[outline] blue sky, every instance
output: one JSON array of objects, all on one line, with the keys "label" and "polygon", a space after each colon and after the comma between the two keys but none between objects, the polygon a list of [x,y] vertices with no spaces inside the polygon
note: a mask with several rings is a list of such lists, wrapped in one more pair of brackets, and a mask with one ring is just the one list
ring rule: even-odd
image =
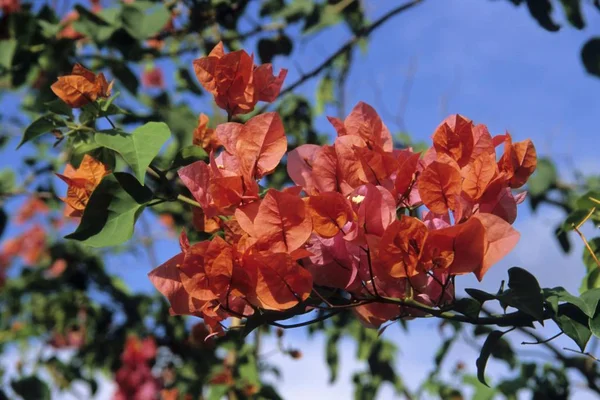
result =
[{"label": "blue sky", "polygon": [[[392,132],[401,129],[394,121],[402,102],[403,86],[411,68],[413,83],[404,116],[404,126],[415,139],[427,140],[441,120],[451,113],[460,113],[487,126],[494,135],[509,130],[516,140],[532,139],[540,155],[553,157],[563,175],[568,176],[574,166],[589,173],[600,172],[600,163],[596,155],[600,144],[597,121],[600,110],[598,98],[600,79],[587,75],[579,58],[580,48],[587,39],[599,32],[600,14],[589,9],[587,29],[578,31],[566,25],[559,33],[549,33],[538,26],[524,7],[515,7],[506,1],[456,0],[428,1],[395,18],[373,33],[366,53],[357,52],[347,85],[346,113],[360,100],[375,106]],[[462,278],[457,293],[462,294],[463,287],[474,287],[494,291],[510,266],[518,265],[534,273],[544,287],[563,286],[576,294],[584,269],[580,261],[582,246],[573,236],[574,249],[569,256],[562,255],[551,232],[562,215],[548,208],[541,208],[533,217],[524,203],[515,226],[522,234],[521,241],[513,253],[493,268],[480,285],[471,277]],[[286,399],[323,398],[329,397],[350,398],[352,389],[350,382],[351,372],[365,368],[355,361],[353,343],[343,342],[340,378],[335,386],[329,386],[322,337],[309,342],[302,329],[286,334],[287,341],[303,350],[305,357],[297,362],[276,354],[269,360],[282,367],[283,377],[276,385]],[[387,330],[384,336],[399,344],[398,369],[412,388],[425,377],[432,365],[433,355],[440,341],[434,320],[410,322],[410,334],[405,334],[397,326]],[[293,63],[277,58],[274,66],[289,68],[288,84],[298,77],[297,65],[308,71],[349,38],[349,32],[344,27],[336,27],[295,45]],[[134,262],[128,257],[111,257],[110,268],[138,290],[151,290],[145,275],[152,267],[143,256]],[[459,359],[465,362],[469,371],[474,372],[477,352],[468,346],[460,345],[454,348],[445,366],[450,367]],[[375,19],[398,3],[390,0],[364,1],[370,20]],[[170,258],[177,250],[175,239],[160,242],[157,248],[160,262]],[[318,80],[311,80],[298,91],[313,98]],[[508,373],[502,364],[490,363],[489,372],[500,377]],[[193,106],[198,111],[211,112],[207,96]],[[393,389],[386,386],[377,399],[393,399]],[[317,122],[322,131],[333,132],[322,114]],[[576,347],[567,339],[557,339],[556,344],[563,347]],[[594,398],[583,391],[577,391],[577,399]],[[550,336],[558,331],[556,327],[547,327],[543,332]],[[0,160],[1,167],[10,165],[11,156]],[[519,335],[514,335],[516,348],[521,351]],[[556,19],[563,22],[562,14],[556,13]],[[332,114],[335,108],[325,110]]]}]

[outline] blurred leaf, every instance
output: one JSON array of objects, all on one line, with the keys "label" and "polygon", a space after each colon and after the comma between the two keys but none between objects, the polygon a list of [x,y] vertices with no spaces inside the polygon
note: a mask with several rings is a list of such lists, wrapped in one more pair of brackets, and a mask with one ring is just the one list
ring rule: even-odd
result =
[{"label": "blurred leaf", "polygon": [[[596,269],[600,269],[592,255],[585,245],[582,250],[583,252],[583,262],[587,269],[587,271],[592,271]],[[588,243],[596,258],[600,258],[600,237],[596,237],[589,240],[588,239]]]},{"label": "blurred leaf", "polygon": [[42,116],[33,121],[25,130],[22,138],[17,148],[18,149],[26,143],[46,133],[58,128],[65,127],[66,125],[62,118],[55,114],[50,113]]},{"label": "blurred leaf", "polygon": [[285,4],[283,0],[264,0],[261,5],[260,11],[259,14],[261,17],[265,17],[281,11],[285,6]]},{"label": "blurred leaf", "polygon": [[137,76],[130,69],[125,62],[119,61],[111,60],[108,64],[112,72],[115,77],[131,94],[136,95],[139,86],[139,82]]},{"label": "blurred leaf", "polygon": [[495,388],[491,388],[486,385],[482,385],[477,379],[476,377],[469,375],[465,375],[463,378],[463,383],[467,385],[471,386],[476,390],[470,400],[489,400],[493,399],[497,392]]},{"label": "blurred leaf", "polygon": [[25,400],[51,400],[51,395],[50,390],[47,384],[35,376],[28,376],[19,379],[11,381],[11,386],[15,393],[22,397]]},{"label": "blurred leaf", "polygon": [[170,19],[171,15],[170,11],[162,4],[149,1],[138,1],[132,3],[123,5],[121,16],[122,23],[127,32],[137,39],[142,40],[147,39],[161,32]]},{"label": "blurred leaf", "polygon": [[557,173],[553,162],[546,158],[540,158],[538,162],[536,170],[527,183],[528,193],[532,196],[540,196],[556,184],[557,178]]},{"label": "blurred leaf", "polygon": [[562,225],[559,225],[555,230],[555,234],[560,246],[564,253],[569,253],[571,249],[571,243],[569,239],[568,233],[564,230]]},{"label": "blurred leaf", "polygon": [[199,161],[208,161],[208,155],[200,146],[190,145],[192,146],[187,146],[178,151],[176,155],[172,165],[169,169],[173,169],[188,165],[194,162]]},{"label": "blurred leaf", "polygon": [[335,98],[334,91],[334,81],[328,74],[321,79],[317,88],[315,112],[317,115],[321,115],[324,111],[326,105],[334,102]]},{"label": "blurred leaf", "polygon": [[171,136],[170,130],[166,124],[161,122],[149,122],[142,126],[135,129],[132,134],[128,134],[114,130],[96,132],[94,138],[97,143],[105,147],[117,151],[131,167],[140,184],[144,184],[146,170],[152,161],[157,155],[162,147]]},{"label": "blurred leaf", "polygon": [[258,42],[257,46],[259,57],[262,63],[271,63],[273,59],[276,55],[283,55],[287,56],[291,54],[293,47],[293,43],[287,35],[281,34],[274,38],[261,38]]},{"label": "blurred leaf", "polygon": [[203,93],[199,86],[198,86],[196,78],[192,76],[189,70],[185,68],[179,68],[177,71],[177,90],[184,91],[189,91],[197,95],[202,95]]},{"label": "blurred leaf", "polygon": [[12,168],[8,167],[0,170],[0,194],[5,194],[10,193],[13,191],[16,184],[16,177],[14,172]]},{"label": "blurred leaf", "polygon": [[600,77],[600,37],[594,37],[586,42],[581,51],[581,55],[582,61],[588,73]]},{"label": "blurred leaf", "polygon": [[589,212],[592,208],[600,208],[600,203],[596,202],[600,200],[600,192],[596,191],[589,191],[577,199],[576,204],[576,208],[581,210],[585,210]]},{"label": "blurred leaf", "polygon": [[571,24],[578,29],[583,29],[585,25],[581,9],[581,0],[560,0],[561,3],[568,20]]},{"label": "blurred leaf", "polygon": [[100,12],[95,13],[79,5],[75,5],[75,10],[78,12],[79,18],[73,22],[73,28],[78,32],[92,39],[95,43],[105,43],[111,36],[120,26],[117,17],[119,13],[119,8],[109,8],[100,10]]},{"label": "blurred leaf", "polygon": [[326,361],[329,368],[330,374],[329,383],[331,384],[335,382],[337,378],[339,366],[338,343],[340,337],[338,333],[333,333],[327,338],[326,347]]},{"label": "blurred leaf", "polygon": [[547,30],[552,32],[560,30],[560,26],[555,23],[554,22],[551,17],[552,9],[552,5],[550,0],[527,0],[527,6],[532,17],[536,19],[540,26]]},{"label": "blurred leaf", "polygon": [[65,238],[76,240],[92,247],[116,246],[125,242],[132,236],[135,222],[147,203],[151,200],[153,195],[150,189],[141,185],[131,174],[116,172],[105,177],[92,194],[84,212],[80,223],[75,232]]},{"label": "blurred leaf", "polygon": [[477,371],[477,377],[480,382],[489,387],[485,380],[485,369],[489,358],[491,354],[493,349],[505,333],[506,332],[495,330],[489,334],[484,343],[479,356],[476,361]]},{"label": "blurred leaf", "polygon": [[0,41],[0,74],[3,69],[8,70],[11,68],[13,59],[18,43],[16,39],[8,39]]}]

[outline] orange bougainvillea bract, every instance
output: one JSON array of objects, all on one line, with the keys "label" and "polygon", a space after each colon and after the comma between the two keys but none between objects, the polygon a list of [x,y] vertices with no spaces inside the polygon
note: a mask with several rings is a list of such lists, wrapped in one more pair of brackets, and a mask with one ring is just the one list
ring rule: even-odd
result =
[{"label": "orange bougainvillea bract", "polygon": [[58,177],[68,184],[67,195],[64,199],[66,206],[64,212],[64,216],[75,217],[80,217],[83,213],[90,197],[95,188],[99,185],[103,177],[111,173],[102,162],[98,161],[89,155],[85,155],[81,162],[80,166],[76,169],[69,164],[67,165],[63,174],[57,174]]},{"label": "orange bougainvillea bract", "polygon": [[[329,118],[338,136],[331,145],[302,144],[289,152],[283,125],[277,113],[258,114],[243,124],[230,122],[216,126],[215,134],[223,148],[211,147],[210,162],[199,161],[179,169],[179,176],[199,205],[201,218],[218,218],[212,239],[192,244],[182,232],[180,253],[148,274],[154,286],[170,300],[172,314],[201,316],[212,334],[223,334],[227,317],[249,318],[259,310],[307,312],[322,304],[322,292],[344,293],[342,297],[360,303],[351,309],[364,324],[373,328],[393,319],[423,315],[423,311],[379,299],[413,300],[431,308],[454,302],[454,281],[457,276],[473,273],[479,280],[516,245],[520,234],[512,227],[523,192],[516,197],[511,189],[523,186],[536,167],[536,152],[530,140],[514,143],[509,134],[492,137],[486,127],[460,115],[452,115],[438,126],[432,135],[433,146],[422,155],[409,149],[394,150],[392,136],[374,109],[360,102],[345,120]],[[194,63],[199,80],[229,114],[251,111],[266,89],[257,85],[265,76],[258,76],[251,57],[241,50],[225,55],[221,44],[207,56]],[[288,174],[295,185],[281,190],[260,190],[259,181],[274,171],[285,155]],[[268,80],[273,100],[285,75]],[[199,137],[206,135],[206,121],[201,121]],[[503,144],[503,153],[497,160],[496,147]]]},{"label": "orange bougainvillea bract", "polygon": [[219,43],[207,56],[194,60],[193,65],[196,76],[204,88],[214,96],[215,101],[219,107],[227,111],[229,115],[251,112],[258,101],[271,102],[277,98],[288,70],[282,69],[277,76],[273,75],[273,69],[271,64],[256,66],[251,56],[243,50],[234,51],[226,54],[222,43]]},{"label": "orange bougainvillea bract", "polygon": [[79,64],[75,64],[70,75],[62,76],[51,86],[52,91],[63,101],[72,108],[80,108],[89,103],[96,101],[99,97],[107,99],[110,95],[113,83],[108,83],[103,73],[96,74]]}]

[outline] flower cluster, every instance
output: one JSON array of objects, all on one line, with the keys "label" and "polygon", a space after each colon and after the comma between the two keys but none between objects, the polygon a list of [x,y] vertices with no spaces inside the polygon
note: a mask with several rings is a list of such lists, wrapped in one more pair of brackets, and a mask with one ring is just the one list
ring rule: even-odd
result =
[{"label": "flower cluster", "polygon": [[160,385],[158,379],[153,376],[149,363],[156,355],[156,344],[153,338],[148,338],[141,340],[135,336],[131,336],[127,338],[124,350],[121,356],[121,361],[122,365],[116,373],[115,378],[118,388],[113,400],[123,400],[127,399],[140,400],[153,399],[157,397],[160,392]]},{"label": "flower cluster", "polygon": [[[492,137],[484,125],[477,125],[461,115],[451,116],[440,124],[433,134],[433,146],[423,154],[407,149],[394,149],[392,136],[373,108],[360,102],[345,120],[329,118],[338,135],[333,145],[303,145],[286,154],[288,174],[296,185],[280,190],[260,191],[258,181],[273,171],[286,153],[287,143],[282,122],[276,113],[259,114],[243,124],[230,122],[217,126],[215,133],[224,150],[217,155],[213,150],[209,163],[198,161],[179,170],[179,176],[200,206],[206,218],[215,218],[218,234],[211,240],[190,244],[183,231],[180,241],[182,252],[148,274],[153,283],[171,302],[171,313],[201,316],[214,333],[222,333],[221,321],[230,316],[248,317],[259,309],[280,311],[301,306],[300,314],[310,310],[309,296],[324,300],[322,293],[343,293],[354,302],[352,309],[366,325],[376,327],[389,320],[419,315],[419,309],[407,306],[401,301],[407,300],[428,307],[439,307],[454,300],[454,276],[473,273],[481,280],[490,267],[507,254],[517,243],[519,235],[511,226],[524,193],[513,195],[512,189],[523,186],[536,167],[536,152],[530,140],[514,143],[508,133]],[[217,104],[232,113],[231,102],[217,100]],[[418,208],[423,205],[428,209],[418,219]],[[497,161],[496,148],[502,145],[503,153]]]}]

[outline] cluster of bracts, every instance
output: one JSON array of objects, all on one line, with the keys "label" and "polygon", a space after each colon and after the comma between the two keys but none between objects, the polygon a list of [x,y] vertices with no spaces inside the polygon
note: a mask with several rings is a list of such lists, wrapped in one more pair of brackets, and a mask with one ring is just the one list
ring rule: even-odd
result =
[{"label": "cluster of bracts", "polygon": [[[321,298],[326,291],[364,304],[351,308],[366,325],[377,327],[389,320],[419,315],[420,311],[381,299],[410,299],[430,307],[438,307],[454,300],[454,276],[474,273],[480,281],[489,268],[507,254],[516,244],[520,235],[512,228],[518,204],[524,199],[525,191],[513,196],[512,190],[523,186],[536,167],[536,152],[530,140],[514,143],[509,133],[492,136],[484,125],[476,125],[464,116],[454,115],[443,121],[433,133],[433,146],[422,155],[409,149],[394,149],[392,135],[371,106],[360,102],[345,120],[329,118],[338,135],[333,145],[302,145],[287,153],[287,141],[282,122],[276,112],[258,114],[244,123],[229,122],[217,126],[214,131],[207,128],[205,117],[197,131],[210,154],[210,162],[199,161],[180,169],[178,174],[200,207],[195,212],[195,227],[214,233],[211,240],[190,244],[184,231],[180,236],[181,252],[149,274],[151,281],[170,301],[172,314],[201,316],[217,335],[223,332],[222,321],[229,317],[248,317],[260,309],[282,311],[304,304],[311,295]],[[273,101],[280,90],[285,72],[276,77],[271,75],[271,66],[256,67],[244,50],[225,54],[220,44],[210,55],[193,62],[199,82],[215,96],[217,104],[231,116],[252,111],[258,100]],[[287,159],[287,172],[295,185],[281,190],[262,190],[258,183],[277,168],[284,155]],[[418,218],[418,208],[423,205],[428,209]]]},{"label": "cluster of bracts", "polygon": [[[190,244],[184,231],[180,236],[181,252],[149,274],[152,284],[170,300],[172,314],[201,316],[214,334],[223,334],[223,319],[249,317],[259,310],[285,311],[298,306],[299,314],[310,310],[309,297],[323,299],[333,295],[349,301],[355,314],[368,326],[378,327],[386,321],[421,315],[423,309],[405,306],[404,299],[428,307],[439,307],[454,301],[454,276],[474,273],[480,281],[489,268],[514,248],[520,235],[511,226],[526,192],[514,195],[512,190],[523,186],[537,165],[536,151],[530,140],[514,143],[509,133],[492,136],[484,125],[477,125],[461,115],[450,116],[434,130],[432,147],[422,154],[408,148],[395,150],[392,135],[371,106],[359,102],[344,121],[329,117],[337,136],[333,145],[302,145],[289,152],[283,124],[277,112],[260,113],[243,123],[225,122],[210,130],[207,117],[202,113],[193,140],[210,154],[209,162],[199,161],[181,168],[177,173],[195,200],[194,222],[196,229],[213,234],[211,240]],[[273,102],[279,95],[287,70],[275,77],[271,64],[256,66],[252,57],[242,50],[226,53],[220,43],[209,55],[194,61],[194,70],[199,81],[231,119],[236,115],[252,112],[259,101]],[[110,94],[111,85],[103,77],[76,65],[71,76],[61,77],[52,87],[56,94],[73,107]],[[69,184],[66,215],[81,215],[93,190],[109,171],[88,155],[78,170],[69,168],[61,178]],[[276,169],[285,156],[288,174],[295,185],[280,190],[260,188],[259,182]],[[419,207],[426,208],[419,219]]]}]

